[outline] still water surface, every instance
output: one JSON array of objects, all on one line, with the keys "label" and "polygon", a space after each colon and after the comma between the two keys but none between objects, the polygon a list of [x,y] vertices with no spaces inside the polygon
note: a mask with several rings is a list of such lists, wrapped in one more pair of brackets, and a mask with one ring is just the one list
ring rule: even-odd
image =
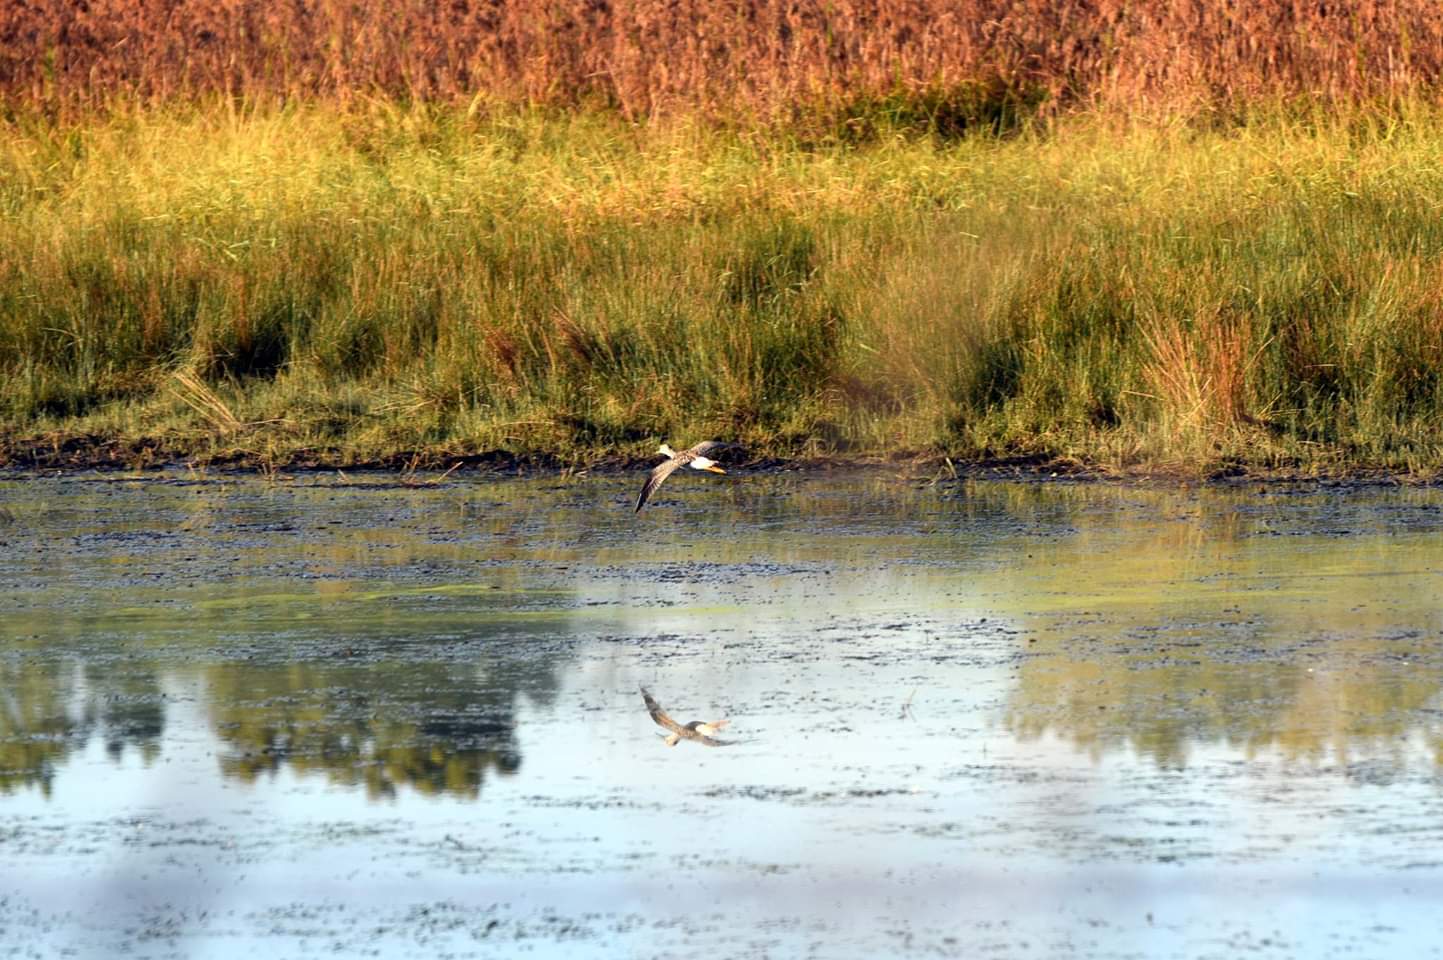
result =
[{"label": "still water surface", "polygon": [[[631,517],[632,478],[465,482],[410,488],[376,480],[0,478],[0,955],[251,957],[255,955],[532,956],[1439,956],[1443,938],[1443,497],[1437,490],[1181,489],[969,483],[923,488],[874,474],[675,480],[639,518]],[[681,721],[730,717],[730,747],[664,746],[636,691],[645,684]]]}]

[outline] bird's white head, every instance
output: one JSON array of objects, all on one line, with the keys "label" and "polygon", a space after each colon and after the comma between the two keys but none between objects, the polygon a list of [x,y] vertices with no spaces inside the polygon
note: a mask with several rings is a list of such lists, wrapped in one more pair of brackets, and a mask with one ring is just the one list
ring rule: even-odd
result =
[{"label": "bird's white head", "polygon": [[662,443],[657,451],[657,454],[670,458],[676,455],[672,448],[666,443]]}]

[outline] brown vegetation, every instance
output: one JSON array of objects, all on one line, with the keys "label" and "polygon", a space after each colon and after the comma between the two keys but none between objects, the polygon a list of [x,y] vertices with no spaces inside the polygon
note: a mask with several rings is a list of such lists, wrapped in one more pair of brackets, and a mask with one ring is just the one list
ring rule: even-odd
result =
[{"label": "brown vegetation", "polygon": [[1433,0],[1345,3],[1328,0],[1159,0],[557,0],[11,0],[0,6],[0,96],[49,109],[103,105],[118,98],[165,99],[225,94],[292,97],[378,95],[456,101],[474,98],[549,104],[601,102],[636,118],[683,108],[774,117],[804,104],[841,106],[902,96],[897,109],[930,108],[933,123],[965,122],[996,106],[1182,100],[1210,101],[1302,95],[1350,99],[1386,97],[1431,88],[1443,74],[1443,21]]}]

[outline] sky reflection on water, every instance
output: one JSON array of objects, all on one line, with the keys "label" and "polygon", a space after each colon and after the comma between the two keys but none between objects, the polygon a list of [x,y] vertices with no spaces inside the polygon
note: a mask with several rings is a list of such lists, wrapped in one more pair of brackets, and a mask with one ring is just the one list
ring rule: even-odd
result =
[{"label": "sky reflection on water", "polygon": [[[0,841],[25,883],[0,884],[0,921],[48,930],[54,948],[122,941],[133,950],[227,956],[255,949],[493,952],[510,943],[617,956],[711,948],[849,956],[888,951],[1127,954],[1423,952],[1443,869],[1440,504],[1434,490],[1160,490],[1102,486],[970,484],[922,489],[873,475],[668,486],[657,506],[633,520],[628,480],[494,482],[408,489],[369,481],[150,483],[23,479],[0,481],[0,501],[16,519],[0,530],[0,690]],[[664,747],[635,690],[645,683],[680,720],[732,716],[736,748]],[[84,920],[72,915],[83,898],[99,904]]]}]

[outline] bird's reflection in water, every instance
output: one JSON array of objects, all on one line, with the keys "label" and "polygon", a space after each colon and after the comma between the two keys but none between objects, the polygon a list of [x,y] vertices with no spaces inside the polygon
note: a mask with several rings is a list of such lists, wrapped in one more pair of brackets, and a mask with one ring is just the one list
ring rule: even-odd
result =
[{"label": "bird's reflection in water", "polygon": [[669,716],[647,690],[641,688],[641,693],[649,713],[654,722],[671,732],[663,739],[668,746],[675,746],[682,738],[713,747],[718,746],[732,745],[738,741],[717,739],[713,735],[729,724],[729,720],[705,721],[692,721],[686,724],[679,724]]}]

